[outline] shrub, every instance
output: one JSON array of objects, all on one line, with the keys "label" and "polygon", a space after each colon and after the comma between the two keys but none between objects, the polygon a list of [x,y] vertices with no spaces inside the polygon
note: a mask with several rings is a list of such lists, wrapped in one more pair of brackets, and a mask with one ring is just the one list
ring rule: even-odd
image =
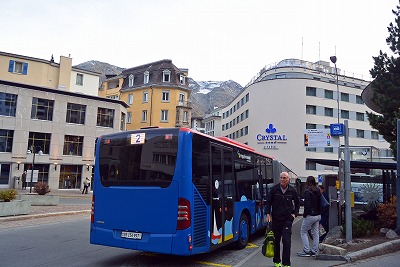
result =
[{"label": "shrub", "polygon": [[0,200],[3,200],[5,202],[10,202],[10,201],[15,199],[17,195],[17,191],[13,189],[9,189],[5,190],[1,190],[0,193]]},{"label": "shrub", "polygon": [[377,208],[378,216],[378,224],[379,228],[384,227],[382,228],[396,229],[397,225],[397,215],[396,211],[397,205],[397,200],[396,196],[392,196],[389,201],[385,203],[378,204]]},{"label": "shrub", "polygon": [[44,195],[48,193],[49,191],[50,193],[49,185],[48,187],[47,183],[43,182],[37,182],[34,187],[35,192],[39,194],[40,195]]},{"label": "shrub", "polygon": [[[352,236],[355,237],[360,237],[371,234],[373,230],[374,226],[374,222],[372,221],[360,219],[353,219],[352,222]],[[346,228],[344,224],[343,227],[343,234],[346,234]]]}]

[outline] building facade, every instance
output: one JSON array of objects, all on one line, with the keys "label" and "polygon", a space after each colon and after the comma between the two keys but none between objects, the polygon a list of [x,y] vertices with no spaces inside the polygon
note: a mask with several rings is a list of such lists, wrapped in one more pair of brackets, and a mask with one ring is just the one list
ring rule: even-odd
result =
[{"label": "building facade", "polygon": [[[376,130],[370,127],[366,111],[373,112],[364,103],[361,97],[362,90],[370,83],[338,70],[338,84],[336,84],[335,68],[330,66],[328,62],[321,62],[314,63],[293,59],[289,59],[265,68],[258,74],[232,102],[221,110],[222,117],[212,116],[206,119],[209,125],[218,125],[217,121],[211,124],[209,120],[221,120],[221,127],[216,127],[212,131],[214,135],[226,136],[249,145],[259,152],[275,157],[289,167],[299,176],[304,178],[310,175],[337,173],[337,167],[320,165],[307,160],[312,158],[325,159],[338,159],[339,153],[339,147],[330,147],[306,148],[304,144],[305,129],[327,129],[331,125],[348,119],[351,154],[351,160],[372,161],[384,160],[391,161],[391,152],[388,144]],[[344,146],[344,137],[340,137],[340,144]]]},{"label": "building facade", "polygon": [[0,79],[3,80],[37,86],[58,89],[64,91],[74,92],[97,96],[98,88],[100,84],[100,73],[92,72],[76,68],[72,66],[72,58],[70,57],[60,56],[60,62],[56,63],[51,55],[51,60],[47,60],[20,55],[3,52],[0,52]]},{"label": "building facade", "polygon": [[99,90],[99,96],[116,99],[120,99],[128,104],[127,113],[127,129],[130,130],[151,126],[168,127],[190,127],[192,108],[189,101],[190,93],[186,79],[187,79],[188,69],[179,69],[173,64],[171,60],[162,60],[124,70],[120,75],[106,79],[103,83]]},{"label": "building facade", "polygon": [[[4,53],[0,53],[0,188],[21,188],[22,184],[20,178],[25,170],[27,174],[28,187],[39,181],[47,182],[51,189],[80,188],[85,177],[91,177],[93,172],[95,143],[97,136],[125,130],[126,109],[127,105],[123,101],[101,98],[87,92],[97,92],[99,83],[99,74],[72,69],[70,58],[61,57],[60,65],[49,61]],[[82,85],[77,85],[76,80]]]}]

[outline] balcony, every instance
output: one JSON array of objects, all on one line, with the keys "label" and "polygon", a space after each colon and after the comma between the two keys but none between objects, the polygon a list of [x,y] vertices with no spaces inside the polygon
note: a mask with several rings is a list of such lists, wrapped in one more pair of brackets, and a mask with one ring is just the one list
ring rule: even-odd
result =
[{"label": "balcony", "polygon": [[178,101],[177,103],[177,107],[181,107],[192,108],[192,104],[191,101]]}]

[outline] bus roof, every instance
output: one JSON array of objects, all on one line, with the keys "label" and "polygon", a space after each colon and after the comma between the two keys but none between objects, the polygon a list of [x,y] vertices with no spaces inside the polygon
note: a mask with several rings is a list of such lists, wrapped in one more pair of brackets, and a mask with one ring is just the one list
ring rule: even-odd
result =
[{"label": "bus roof", "polygon": [[273,159],[275,159],[274,157],[263,154],[256,151],[255,150],[255,149],[247,145],[231,139],[227,137],[222,136],[218,137],[214,137],[197,131],[195,130],[183,127],[182,128],[181,126],[180,131],[190,132],[204,136],[208,138],[216,140],[220,142],[238,147],[246,150],[253,153],[257,154],[261,156],[266,157]]}]

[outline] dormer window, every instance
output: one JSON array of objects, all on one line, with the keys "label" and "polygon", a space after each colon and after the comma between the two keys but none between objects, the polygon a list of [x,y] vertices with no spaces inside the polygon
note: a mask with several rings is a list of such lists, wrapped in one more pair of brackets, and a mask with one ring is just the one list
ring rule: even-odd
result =
[{"label": "dormer window", "polygon": [[130,75],[129,76],[129,87],[133,87],[134,83],[134,75],[132,74]]},{"label": "dormer window", "polygon": [[180,83],[181,85],[185,85],[185,76],[184,75],[180,75]]},{"label": "dormer window", "polygon": [[164,70],[163,73],[163,82],[170,82],[171,71],[167,70]]},{"label": "dormer window", "polygon": [[149,72],[147,71],[145,72],[144,73],[144,84],[150,83],[149,82]]}]

